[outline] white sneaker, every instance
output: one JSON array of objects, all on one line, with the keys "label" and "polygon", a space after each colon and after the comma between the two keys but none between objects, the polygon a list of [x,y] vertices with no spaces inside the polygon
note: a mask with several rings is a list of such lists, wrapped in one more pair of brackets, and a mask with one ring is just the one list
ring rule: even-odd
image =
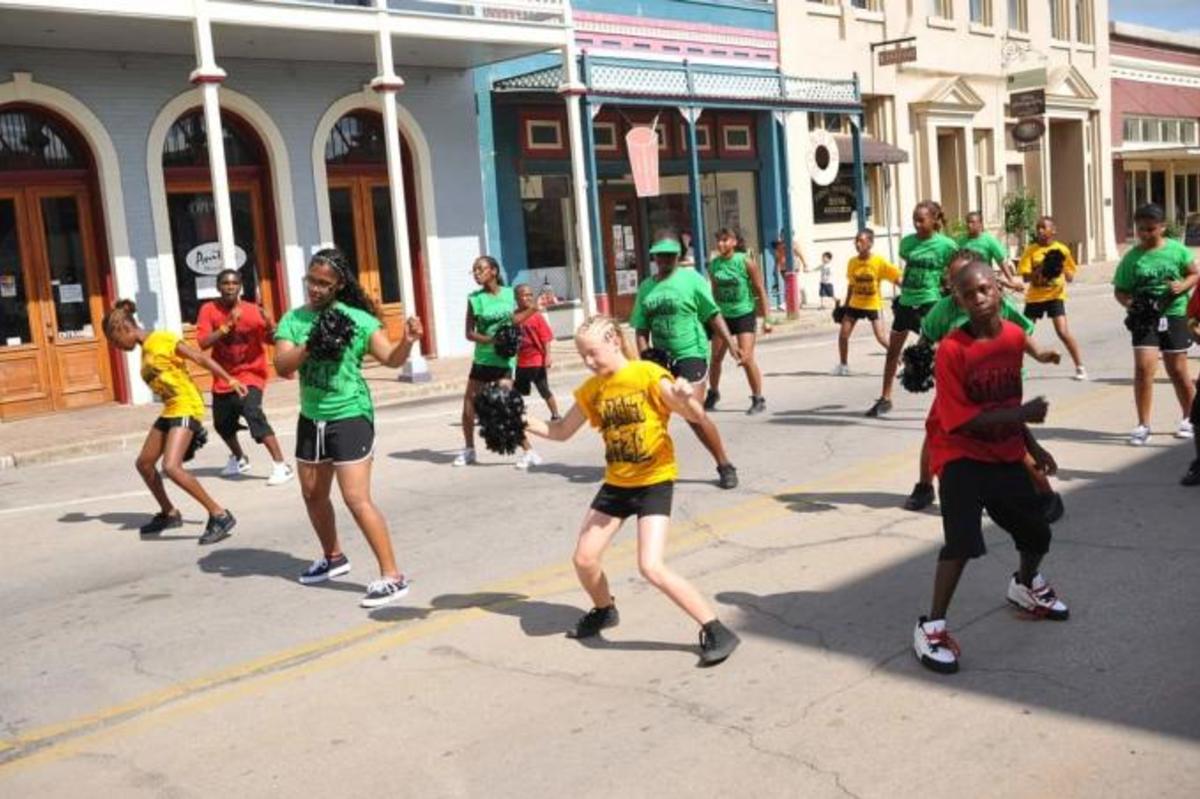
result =
[{"label": "white sneaker", "polygon": [[839,364],[832,370],[831,374],[835,376],[850,376],[850,371],[848,365],[844,364]]},{"label": "white sneaker", "polygon": [[477,463],[476,452],[473,448],[465,448],[459,452],[452,463],[455,468]]},{"label": "white sneaker", "polygon": [[533,466],[539,466],[543,464],[543,459],[535,450],[531,449],[521,453],[514,462],[514,468],[521,470],[526,470]]},{"label": "white sneaker", "polygon": [[1018,582],[1016,574],[1011,577],[1007,591],[1007,600],[1012,604],[1037,617],[1058,621],[1068,620],[1069,611],[1065,603],[1058,599],[1053,589],[1048,584],[1040,573],[1033,578],[1031,587],[1027,587]]},{"label": "white sneaker", "polygon": [[1076,367],[1075,373],[1073,379],[1077,381],[1085,381],[1089,380],[1089,377],[1085,367],[1082,365]]},{"label": "white sneaker", "polygon": [[957,642],[947,633],[945,620],[928,621],[925,617],[920,617],[914,631],[913,647],[915,655],[921,664],[933,671],[946,674],[957,672],[960,652]]},{"label": "white sneaker", "polygon": [[1133,446],[1144,446],[1151,434],[1150,428],[1146,425],[1139,424],[1131,433],[1129,439],[1129,444]]},{"label": "white sneaker", "polygon": [[1178,439],[1190,440],[1194,438],[1194,428],[1193,424],[1188,418],[1185,418],[1180,421],[1178,428],[1173,436]]},{"label": "white sneaker", "polygon": [[251,470],[249,459],[244,456],[240,459],[235,456],[231,455],[227,461],[221,472],[221,476],[226,477],[234,477],[246,474]]},{"label": "white sneaker", "polygon": [[286,462],[280,462],[274,464],[271,474],[267,480],[267,486],[277,486],[287,483],[295,477],[295,472]]}]

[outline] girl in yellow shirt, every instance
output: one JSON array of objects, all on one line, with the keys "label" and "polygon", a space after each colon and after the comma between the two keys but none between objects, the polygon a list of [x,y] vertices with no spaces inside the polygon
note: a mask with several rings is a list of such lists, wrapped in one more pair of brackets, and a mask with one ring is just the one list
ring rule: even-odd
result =
[{"label": "girl in yellow shirt", "polygon": [[572,638],[588,638],[618,624],[619,617],[600,558],[627,517],[637,515],[638,561],[641,574],[700,624],[700,664],[713,666],[727,658],[739,643],[738,637],[718,620],[710,605],[688,581],[664,566],[664,553],[669,530],[674,481],[678,472],[673,446],[667,427],[672,411],[694,423],[705,415],[688,379],[672,377],[669,372],[654,362],[637,360],[631,346],[612,319],[600,315],[587,320],[575,334],[576,347],[593,376],[575,391],[576,403],[562,419],[549,422],[529,418],[527,432],[556,441],[566,441],[587,422],[600,432],[606,448],[605,480],[583,520],[573,560],[576,572],[594,607],[577,622]]},{"label": "girl in yellow shirt", "polygon": [[877,341],[886,350],[889,345],[889,338],[880,314],[882,303],[881,283],[885,280],[898,285],[901,279],[901,270],[880,256],[872,253],[874,235],[871,229],[863,228],[855,238],[856,256],[850,259],[847,266],[847,297],[840,313],[840,327],[838,340],[839,362],[833,374],[845,377],[851,373],[848,367],[848,353],[850,337],[858,320],[865,319],[869,321]]},{"label": "girl in yellow shirt", "polygon": [[[1026,247],[1019,262],[1018,271],[1025,284],[1025,315],[1033,322],[1044,316],[1049,317],[1058,336],[1066,348],[1076,367],[1074,379],[1081,381],[1087,380],[1087,373],[1082,361],[1079,345],[1069,329],[1065,310],[1066,284],[1073,281],[1077,268],[1069,249],[1063,244],[1055,240],[1056,226],[1052,216],[1043,216],[1037,221],[1035,241]],[[1055,250],[1062,258],[1061,274],[1051,276],[1044,273],[1046,255]]]},{"label": "girl in yellow shirt", "polygon": [[132,300],[119,300],[104,318],[103,329],[110,342],[120,350],[131,351],[138,346],[142,346],[141,377],[164,403],[161,415],[154,421],[136,461],[135,467],[161,508],[140,530],[141,536],[152,536],[182,525],[181,511],[168,498],[157,464],[162,458],[162,472],[205,508],[209,515],[205,530],[197,542],[203,546],[228,538],[237,522],[231,512],[213,499],[183,465],[206,438],[202,422],[205,411],[199,390],[187,371],[185,359],[194,362],[225,380],[239,396],[246,396],[247,389],[207,355],[183,343],[177,334],[166,331],[148,331],[140,327],[135,317],[136,307]]}]

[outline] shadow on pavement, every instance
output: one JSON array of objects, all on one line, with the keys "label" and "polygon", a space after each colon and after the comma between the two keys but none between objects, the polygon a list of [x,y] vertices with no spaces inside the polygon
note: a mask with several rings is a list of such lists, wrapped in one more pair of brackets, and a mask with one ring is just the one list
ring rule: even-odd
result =
[{"label": "shadow on pavement", "polygon": [[307,586],[299,583],[297,578],[311,563],[284,552],[254,548],[226,547],[210,551],[197,561],[202,571],[230,578],[259,577],[275,577],[294,583],[298,590],[320,589],[359,593],[364,590],[362,585],[341,580],[332,580]]},{"label": "shadow on pavement", "polygon": [[601,466],[560,463],[547,461],[540,465],[532,467],[529,472],[539,474],[545,473],[564,477],[569,483],[586,484],[593,484],[601,482],[604,476],[605,468]]},{"label": "shadow on pavement", "polygon": [[[151,520],[153,514],[149,512],[113,512],[94,514],[79,512],[68,512],[59,517],[58,523],[82,523],[96,521],[116,527],[120,531],[138,530],[142,526]],[[182,540],[187,539],[194,540],[200,536],[198,532],[195,536],[172,534],[142,537],[144,541],[163,540]],[[171,528],[177,530],[184,529],[190,525],[203,525],[203,520],[196,520],[184,518],[182,528]]]},{"label": "shadow on pavement", "polygon": [[[743,611],[732,626],[740,633],[862,659],[876,672],[916,680],[951,691],[971,691],[1029,707],[1196,740],[1200,739],[1200,668],[1200,537],[1196,521],[1200,490],[1180,487],[1177,482],[1193,454],[1192,446],[1182,442],[1122,469],[1074,484],[1066,494],[1067,514],[1054,528],[1054,538],[1043,571],[1072,610],[1068,622],[1035,621],[1006,605],[1005,590],[1018,558],[1008,535],[987,522],[985,529],[990,553],[967,567],[950,612],[950,625],[963,649],[961,673],[943,677],[924,670],[911,655],[911,634],[918,615],[927,611],[936,556],[936,547],[829,589],[760,594],[744,591],[719,592],[716,601]],[[890,505],[899,497],[885,494],[799,494],[802,503]],[[1132,481],[1140,487],[1135,502],[1120,485]]]},{"label": "shadow on pavement", "polygon": [[899,509],[907,498],[907,494],[883,492],[823,492],[804,494],[799,493],[775,495],[775,499],[786,504],[789,510],[798,513],[810,513],[836,511],[842,506],[856,505],[877,509]]},{"label": "shadow on pavement", "polygon": [[456,456],[456,452],[449,452],[437,451],[427,448],[415,449],[415,450],[392,452],[387,455],[391,458],[401,460],[410,460],[442,465],[452,464]]}]

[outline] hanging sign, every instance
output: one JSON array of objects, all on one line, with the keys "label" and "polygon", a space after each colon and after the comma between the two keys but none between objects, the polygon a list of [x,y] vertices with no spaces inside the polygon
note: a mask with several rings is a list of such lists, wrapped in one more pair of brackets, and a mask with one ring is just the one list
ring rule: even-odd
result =
[{"label": "hanging sign", "polygon": [[829,184],[813,188],[813,221],[818,224],[850,222],[856,206],[856,194],[854,184],[853,168],[845,165],[836,173],[836,179]]},{"label": "hanging sign", "polygon": [[[222,260],[219,242],[213,241],[198,245],[188,252],[185,257],[185,264],[194,273],[202,275],[216,275],[226,267]],[[247,258],[246,252],[240,247],[235,245],[234,250],[236,263],[232,268],[240,269],[245,265]]]},{"label": "hanging sign", "polygon": [[660,195],[659,172],[659,138],[656,129],[651,126],[637,126],[630,129],[625,138],[627,152],[635,185],[636,195],[640,197],[656,197]]},{"label": "hanging sign", "polygon": [[1011,93],[1009,97],[1010,116],[1019,118],[1030,117],[1037,117],[1045,114],[1046,104],[1044,88]]},{"label": "hanging sign", "polygon": [[878,54],[878,62],[879,66],[885,66],[917,61],[917,48],[915,44],[906,46],[880,50]]},{"label": "hanging sign", "polygon": [[829,186],[836,178],[838,173],[840,158],[837,144],[833,135],[824,129],[814,129],[810,134],[810,144],[807,160],[809,173],[813,182],[819,186]]}]

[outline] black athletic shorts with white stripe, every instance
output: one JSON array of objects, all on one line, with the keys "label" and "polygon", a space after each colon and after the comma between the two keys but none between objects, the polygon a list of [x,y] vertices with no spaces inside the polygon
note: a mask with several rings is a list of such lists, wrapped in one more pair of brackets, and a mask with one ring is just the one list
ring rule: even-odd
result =
[{"label": "black athletic shorts with white stripe", "polygon": [[295,457],[298,462],[312,464],[331,462],[335,465],[345,465],[365,461],[373,456],[375,434],[372,420],[365,417],[358,417],[328,421],[315,421],[300,415],[298,422]]}]

